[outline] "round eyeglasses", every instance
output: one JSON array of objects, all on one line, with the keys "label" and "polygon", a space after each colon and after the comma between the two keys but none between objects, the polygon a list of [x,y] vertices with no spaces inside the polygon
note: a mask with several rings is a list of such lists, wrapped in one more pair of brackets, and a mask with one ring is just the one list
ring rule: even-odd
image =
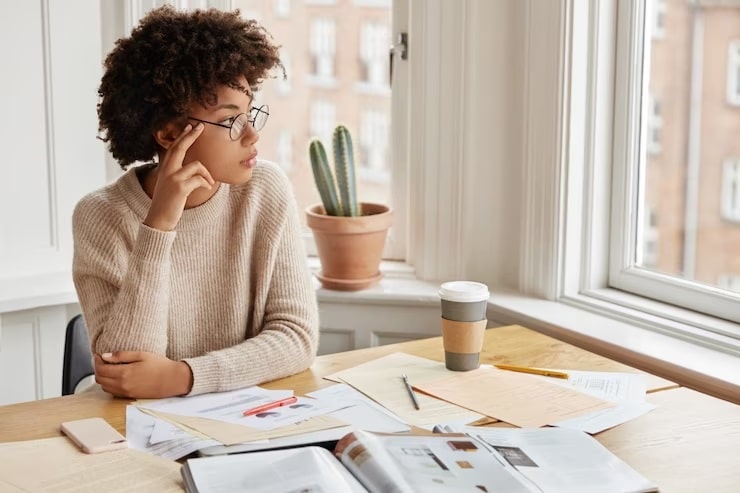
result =
[{"label": "round eyeglasses", "polygon": [[239,140],[244,134],[249,123],[258,133],[265,125],[269,115],[269,106],[265,104],[258,107],[250,107],[249,114],[241,113],[229,119],[231,123],[220,123],[212,122],[189,116],[189,119],[229,129],[229,136],[232,141]]}]

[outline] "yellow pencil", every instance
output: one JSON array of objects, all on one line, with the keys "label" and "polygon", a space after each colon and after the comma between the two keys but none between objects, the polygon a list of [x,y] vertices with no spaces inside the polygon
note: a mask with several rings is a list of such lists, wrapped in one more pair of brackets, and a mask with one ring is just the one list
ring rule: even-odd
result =
[{"label": "yellow pencil", "polygon": [[562,378],[566,379],[569,377],[568,373],[563,372],[559,371],[542,369],[537,368],[517,366],[513,365],[501,364],[494,364],[494,366],[500,369],[521,372],[536,374],[541,375],[558,378]]}]

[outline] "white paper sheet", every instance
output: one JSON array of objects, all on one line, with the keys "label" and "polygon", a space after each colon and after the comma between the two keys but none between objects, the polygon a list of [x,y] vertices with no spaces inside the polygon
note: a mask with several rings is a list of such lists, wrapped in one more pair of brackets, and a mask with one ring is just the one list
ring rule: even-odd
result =
[{"label": "white paper sheet", "polygon": [[254,429],[266,431],[304,421],[312,417],[327,414],[342,407],[330,401],[298,397],[296,403],[271,409],[249,416],[242,415],[246,410],[293,396],[293,390],[268,390],[255,386],[228,392],[212,393],[191,397],[179,397],[143,402],[140,407],[164,413],[201,418],[206,418],[249,427]]},{"label": "white paper sheet", "polygon": [[351,386],[344,384],[338,384],[307,394],[307,395],[320,400],[333,401],[338,404],[343,403],[347,406],[330,414],[357,429],[380,432],[400,432],[409,431],[410,427],[398,416],[372,400]]},{"label": "white paper sheet", "polygon": [[227,456],[191,459],[187,463],[187,472],[183,474],[187,483],[197,487],[198,493],[212,493],[246,491],[254,493],[298,493],[302,492],[321,493],[343,492],[350,493],[361,493],[366,491],[348,471],[325,449],[317,447],[298,448]]},{"label": "white paper sheet", "polygon": [[579,431],[557,428],[523,429],[509,429],[477,427],[450,427],[446,431],[462,431],[486,443],[498,454],[513,465],[517,471],[537,486],[536,491],[546,491],[556,493],[630,492],[649,492],[658,491],[655,485],[617,457],[592,437]]},{"label": "white paper sheet", "polygon": [[613,402],[638,401],[644,401],[646,393],[646,384],[644,375],[634,373],[568,370],[559,370],[567,372],[569,376],[568,380],[537,376],[554,383],[570,387],[596,397]]},{"label": "white paper sheet", "polygon": [[[593,396],[617,403],[615,407],[590,413],[585,415],[562,421],[549,423],[554,426],[580,430],[592,434],[596,434],[636,418],[658,407],[646,402],[646,383],[644,375],[624,372],[611,372],[564,370],[569,374],[568,380],[550,379],[553,383],[570,387]],[[545,379],[549,377],[538,377]]]},{"label": "white paper sheet", "polygon": [[220,445],[220,442],[214,440],[198,438],[185,433],[183,437],[177,439],[151,444],[149,440],[154,429],[158,419],[141,411],[133,405],[127,405],[126,410],[126,436],[130,448],[145,452],[172,460],[176,460],[202,448]]},{"label": "white paper sheet", "polygon": [[599,411],[582,416],[555,423],[552,425],[558,427],[576,429],[587,433],[594,434],[604,431],[643,415],[657,407],[653,404],[646,402],[629,401],[620,403],[615,407],[610,409]]}]

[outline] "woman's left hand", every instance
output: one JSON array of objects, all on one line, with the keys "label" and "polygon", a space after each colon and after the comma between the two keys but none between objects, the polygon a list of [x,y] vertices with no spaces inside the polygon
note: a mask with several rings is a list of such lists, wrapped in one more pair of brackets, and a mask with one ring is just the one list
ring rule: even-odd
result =
[{"label": "woman's left hand", "polygon": [[161,355],[140,351],[117,351],[112,353],[96,354],[94,358],[96,382],[107,392],[119,397],[134,398],[163,398],[187,394],[192,387],[192,373],[188,364],[182,361],[175,361]]}]

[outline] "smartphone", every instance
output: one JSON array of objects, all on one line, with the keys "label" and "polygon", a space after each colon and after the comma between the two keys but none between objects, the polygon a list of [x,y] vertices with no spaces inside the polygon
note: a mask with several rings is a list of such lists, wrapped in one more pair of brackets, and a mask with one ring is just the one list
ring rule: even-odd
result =
[{"label": "smartphone", "polygon": [[78,446],[85,452],[90,454],[119,449],[128,447],[126,438],[122,435],[106,421],[99,417],[64,422],[61,425],[61,431],[66,435]]}]

